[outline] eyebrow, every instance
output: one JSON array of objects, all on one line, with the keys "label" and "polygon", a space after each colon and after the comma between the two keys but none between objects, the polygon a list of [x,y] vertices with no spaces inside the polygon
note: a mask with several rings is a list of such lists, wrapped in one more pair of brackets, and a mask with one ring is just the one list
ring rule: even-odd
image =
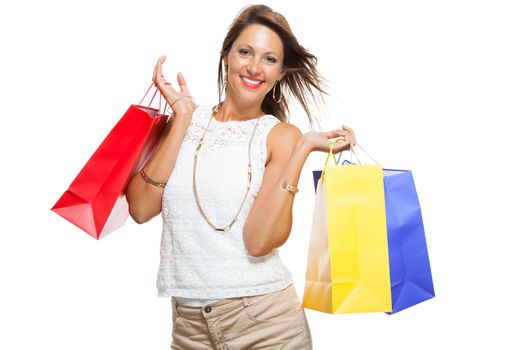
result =
[{"label": "eyebrow", "polygon": [[[253,47],[251,45],[247,44],[239,44],[242,46],[246,46],[252,50],[253,51],[255,51]],[[267,51],[269,52],[265,52],[264,54],[273,54],[279,57],[281,56],[279,55],[275,52],[271,51]]]}]

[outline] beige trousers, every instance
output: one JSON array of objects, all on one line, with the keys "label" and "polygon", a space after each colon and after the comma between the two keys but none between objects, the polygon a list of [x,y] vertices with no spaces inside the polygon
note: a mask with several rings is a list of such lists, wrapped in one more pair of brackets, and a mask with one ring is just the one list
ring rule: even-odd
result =
[{"label": "beige trousers", "polygon": [[305,313],[302,307],[293,284],[282,290],[262,295],[232,298],[220,300],[203,307],[195,307],[178,304],[172,297],[173,326],[171,350],[226,350],[287,349],[308,350],[312,349],[312,339]]}]

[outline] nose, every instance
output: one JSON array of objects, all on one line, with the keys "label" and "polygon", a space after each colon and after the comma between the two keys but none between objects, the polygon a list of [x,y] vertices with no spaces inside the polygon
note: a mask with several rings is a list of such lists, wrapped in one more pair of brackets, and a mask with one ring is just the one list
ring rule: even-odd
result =
[{"label": "nose", "polygon": [[255,78],[257,78],[260,74],[262,70],[259,61],[256,59],[252,59],[247,66],[247,71],[249,75]]}]

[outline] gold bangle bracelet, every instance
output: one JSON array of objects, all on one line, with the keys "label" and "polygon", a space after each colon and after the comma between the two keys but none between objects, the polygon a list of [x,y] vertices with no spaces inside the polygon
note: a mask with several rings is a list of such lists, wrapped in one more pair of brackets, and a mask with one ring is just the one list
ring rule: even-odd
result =
[{"label": "gold bangle bracelet", "polygon": [[167,183],[161,183],[154,180],[147,176],[144,170],[142,170],[141,173],[142,178],[148,183],[160,188],[165,188],[166,184]]},{"label": "gold bangle bracelet", "polygon": [[300,190],[297,187],[286,183],[286,181],[284,181],[281,187],[286,190],[293,194],[297,193]]},{"label": "gold bangle bracelet", "polygon": [[192,101],[195,105],[195,101],[193,97],[188,95],[187,96],[183,96],[177,99],[175,99],[175,101],[169,105],[170,108],[173,112],[173,105],[179,101],[180,100],[185,99],[183,98],[188,98],[192,99]]}]

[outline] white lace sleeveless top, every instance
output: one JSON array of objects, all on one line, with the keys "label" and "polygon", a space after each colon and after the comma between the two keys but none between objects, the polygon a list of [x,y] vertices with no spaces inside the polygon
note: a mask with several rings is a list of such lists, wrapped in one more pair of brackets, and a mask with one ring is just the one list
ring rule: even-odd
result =
[{"label": "white lace sleeveless top", "polygon": [[[158,270],[157,285],[159,297],[175,297],[177,301],[190,305],[203,305],[212,301],[224,298],[265,294],[283,289],[292,283],[291,274],[280,258],[277,249],[262,257],[252,257],[245,247],[243,239],[243,227],[262,182],[266,160],[266,141],[271,128],[280,122],[275,116],[267,115],[261,117],[254,135],[251,148],[252,170],[252,186],[237,220],[228,231],[215,231],[205,220],[198,208],[193,190],[193,160],[197,143],[202,136],[211,117],[212,106],[204,105],[196,109],[181,145],[174,168],[169,178],[162,197],[162,208],[163,228],[160,251],[160,265]],[[197,191],[201,205],[208,218],[215,226],[224,227],[231,222],[239,208],[247,188],[248,147],[250,138],[257,120],[219,122],[213,117],[199,153],[196,174]]]}]

